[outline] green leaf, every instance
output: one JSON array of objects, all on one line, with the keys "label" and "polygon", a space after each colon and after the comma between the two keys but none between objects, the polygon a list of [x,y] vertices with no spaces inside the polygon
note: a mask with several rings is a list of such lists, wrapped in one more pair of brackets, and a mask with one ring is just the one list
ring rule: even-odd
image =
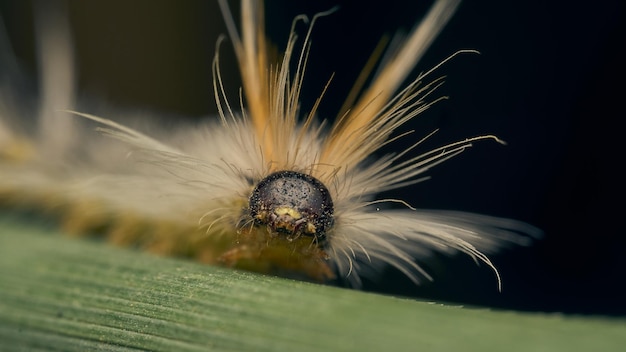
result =
[{"label": "green leaf", "polygon": [[159,257],[90,240],[69,238],[41,225],[29,225],[26,220],[3,215],[0,219],[0,350],[84,351],[89,350],[124,351],[135,350],[184,351],[228,350],[274,351],[400,351],[404,350],[451,351],[617,351],[626,347],[626,322],[617,319],[522,313],[463,308],[384,296],[202,265],[180,260]]}]

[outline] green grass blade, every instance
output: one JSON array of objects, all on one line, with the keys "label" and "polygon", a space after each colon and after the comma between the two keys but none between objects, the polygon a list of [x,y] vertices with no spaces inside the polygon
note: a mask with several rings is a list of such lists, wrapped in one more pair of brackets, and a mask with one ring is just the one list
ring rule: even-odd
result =
[{"label": "green grass blade", "polygon": [[446,306],[383,296],[201,265],[180,260],[157,257],[92,241],[66,238],[40,225],[28,225],[25,220],[2,215],[0,219],[0,350],[84,351],[89,350],[123,351],[142,350],[177,351],[235,350],[272,351],[499,351],[618,351],[626,347],[626,322],[618,319],[579,317],[494,311]]}]

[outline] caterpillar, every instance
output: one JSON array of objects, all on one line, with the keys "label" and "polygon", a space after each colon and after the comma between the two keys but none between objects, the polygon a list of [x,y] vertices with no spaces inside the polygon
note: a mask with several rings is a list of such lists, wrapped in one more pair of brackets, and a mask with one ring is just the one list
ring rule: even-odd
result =
[{"label": "caterpillar", "polygon": [[500,274],[487,255],[511,245],[526,245],[541,234],[537,228],[515,220],[455,211],[416,209],[402,199],[381,199],[381,192],[403,188],[424,180],[427,170],[458,155],[478,141],[489,140],[505,143],[493,134],[473,137],[417,153],[431,133],[426,133],[405,150],[378,157],[380,149],[397,140],[412,138],[402,127],[437,102],[436,91],[444,80],[433,76],[445,62],[468,49],[457,52],[433,68],[407,80],[418,62],[454,13],[460,1],[437,0],[420,23],[398,44],[387,50],[374,75],[364,68],[367,86],[358,82],[335,119],[318,117],[318,108],[323,102],[325,87],[310,110],[301,111],[302,88],[305,84],[311,46],[311,33],[320,21],[331,19],[335,8],[309,17],[302,15],[295,18],[282,56],[275,60],[264,32],[264,9],[262,1],[242,0],[239,29],[226,1],[219,2],[242,79],[239,96],[228,96],[224,87],[225,78],[220,71],[220,47],[226,39],[220,36],[212,65],[213,91],[219,116],[196,124],[161,125],[157,119],[136,119],[121,112],[105,117],[77,109],[69,28],[60,15],[41,22],[39,37],[41,92],[35,109],[25,109],[17,104],[15,86],[4,79],[0,104],[0,201],[4,207],[29,207],[58,216],[66,232],[81,234],[101,233],[113,243],[143,248],[154,253],[193,258],[201,262],[321,282],[339,279],[359,288],[363,276],[375,279],[386,266],[395,268],[417,284],[433,278],[422,265],[434,251],[447,254],[463,253],[493,269],[500,288]]}]

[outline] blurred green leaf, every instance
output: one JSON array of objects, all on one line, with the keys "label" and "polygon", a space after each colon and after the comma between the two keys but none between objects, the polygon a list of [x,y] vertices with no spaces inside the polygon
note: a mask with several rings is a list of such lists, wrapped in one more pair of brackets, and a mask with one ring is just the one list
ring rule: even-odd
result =
[{"label": "blurred green leaf", "polygon": [[29,225],[26,220],[3,215],[0,219],[0,350],[118,351],[139,350],[183,351],[231,350],[276,351],[392,351],[410,350],[441,351],[617,351],[626,347],[626,322],[618,319],[504,312],[454,307],[396,298],[219,268],[117,248],[94,241],[67,238],[41,225]]}]

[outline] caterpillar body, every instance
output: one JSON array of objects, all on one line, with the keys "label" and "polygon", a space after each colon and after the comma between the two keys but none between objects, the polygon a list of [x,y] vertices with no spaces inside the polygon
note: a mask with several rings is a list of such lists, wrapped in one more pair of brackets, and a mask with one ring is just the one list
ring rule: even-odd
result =
[{"label": "caterpillar body", "polygon": [[[401,199],[380,199],[379,193],[420,182],[428,169],[461,153],[478,140],[503,141],[492,135],[473,137],[418,154],[421,138],[412,147],[391,155],[373,158],[377,150],[398,138],[410,138],[401,127],[440,99],[431,98],[443,80],[431,77],[439,65],[402,86],[428,47],[451,17],[460,1],[437,0],[424,18],[395,50],[387,54],[367,87],[356,87],[357,97],[349,99],[332,123],[317,116],[317,107],[323,103],[323,90],[311,111],[300,111],[301,89],[306,80],[311,31],[323,17],[332,16],[332,10],[309,17],[296,17],[281,60],[272,60],[264,34],[263,3],[256,1],[242,0],[240,30],[225,1],[219,1],[242,76],[241,96],[226,96],[220,68],[219,46],[212,65],[214,94],[220,117],[197,124],[164,128],[156,126],[132,128],[118,121],[129,121],[127,116],[102,117],[75,111],[70,31],[61,21],[44,23],[39,39],[42,93],[36,111],[26,111],[14,103],[12,86],[3,81],[0,122],[0,201],[6,206],[25,206],[53,212],[61,217],[66,231],[74,233],[102,232],[114,243],[141,247],[156,253],[194,258],[209,263],[324,282],[338,277],[358,287],[362,277],[375,276],[387,265],[395,268],[417,283],[432,278],[420,264],[434,251],[445,253],[462,252],[492,268],[500,284],[499,274],[487,255],[509,245],[525,245],[541,232],[529,224],[509,219],[451,211],[415,209]],[[302,23],[308,27],[303,36],[298,36]],[[91,131],[95,123],[100,134]]]}]

